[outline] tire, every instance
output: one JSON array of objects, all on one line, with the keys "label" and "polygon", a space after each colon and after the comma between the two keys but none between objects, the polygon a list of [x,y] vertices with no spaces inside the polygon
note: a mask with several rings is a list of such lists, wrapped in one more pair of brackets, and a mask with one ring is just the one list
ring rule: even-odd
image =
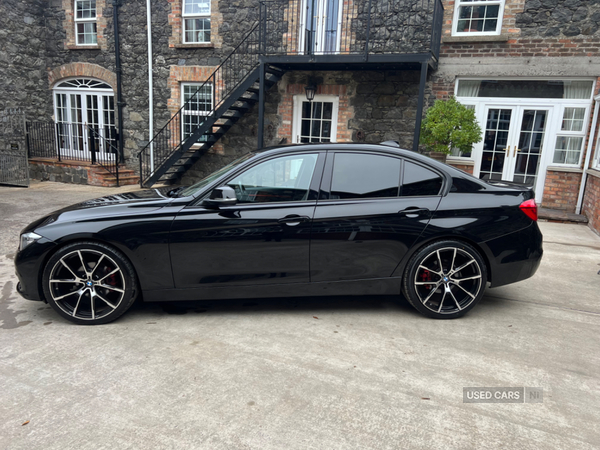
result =
[{"label": "tire", "polygon": [[410,260],[405,271],[403,279],[403,294],[413,307],[427,317],[439,319],[449,319],[461,317],[474,307],[482,298],[487,284],[487,270],[482,257],[473,247],[463,242],[451,240],[444,240],[429,244],[419,250]]},{"label": "tire", "polygon": [[104,324],[114,321],[129,309],[137,296],[137,279],[134,268],[122,253],[107,245],[94,242],[79,242],[64,246],[51,257],[44,268],[42,279],[43,290],[47,303],[63,317],[77,324],[88,325]]}]

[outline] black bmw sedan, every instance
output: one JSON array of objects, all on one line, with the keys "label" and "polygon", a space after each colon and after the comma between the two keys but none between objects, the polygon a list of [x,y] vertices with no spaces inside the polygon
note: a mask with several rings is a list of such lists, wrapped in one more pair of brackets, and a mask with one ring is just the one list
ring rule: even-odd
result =
[{"label": "black bmw sedan", "polygon": [[22,231],[19,250],[15,258],[19,294],[28,299],[46,301],[62,316],[78,324],[102,324],[115,320],[125,312],[138,296],[148,302],[208,299],[345,295],[402,295],[423,315],[440,319],[461,317],[481,300],[488,283],[493,287],[524,280],[536,272],[542,256],[542,236],[537,225],[537,209],[532,190],[503,182],[487,182],[418,154],[399,149],[396,143],[375,144],[319,144],[277,147],[251,152],[189,187],[155,189],[105,197],[68,207],[35,221]]}]

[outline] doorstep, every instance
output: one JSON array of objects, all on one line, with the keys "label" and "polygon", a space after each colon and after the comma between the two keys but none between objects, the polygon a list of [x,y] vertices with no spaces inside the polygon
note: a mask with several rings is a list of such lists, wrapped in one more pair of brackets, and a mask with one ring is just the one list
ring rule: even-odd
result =
[{"label": "doorstep", "polygon": [[569,213],[565,211],[551,209],[538,207],[538,218],[550,222],[566,223],[570,223],[587,224],[589,220],[584,215]]}]

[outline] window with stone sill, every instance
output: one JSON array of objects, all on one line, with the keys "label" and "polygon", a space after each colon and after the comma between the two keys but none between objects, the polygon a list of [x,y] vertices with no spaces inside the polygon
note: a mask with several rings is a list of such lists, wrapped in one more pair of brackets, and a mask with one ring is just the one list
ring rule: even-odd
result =
[{"label": "window with stone sill", "polygon": [[211,43],[211,9],[210,0],[183,0],[183,43],[188,44]]},{"label": "window with stone sill", "polygon": [[502,27],[502,20],[505,0],[456,0],[452,32],[452,35],[457,36],[482,35],[500,35]]},{"label": "window with stone sill", "polygon": [[76,45],[97,45],[97,19],[96,0],[75,0],[74,7],[75,12],[74,16],[75,20],[75,25]]},{"label": "window with stone sill", "polygon": [[[196,128],[202,124],[205,117],[213,110],[213,85],[200,83],[182,83],[181,88],[181,97],[183,109],[182,114],[182,130],[183,138],[185,139],[192,135]],[[203,135],[197,142],[205,142],[209,136]]]}]

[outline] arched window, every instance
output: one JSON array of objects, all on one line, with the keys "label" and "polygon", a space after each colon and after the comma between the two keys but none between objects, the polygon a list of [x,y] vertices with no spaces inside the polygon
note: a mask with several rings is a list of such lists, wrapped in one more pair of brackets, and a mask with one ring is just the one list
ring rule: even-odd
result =
[{"label": "arched window", "polygon": [[97,152],[113,157],[117,152],[117,134],[115,124],[115,115],[114,94],[112,88],[105,82],[89,78],[79,78],[62,81],[54,87],[54,97],[55,119],[58,126],[58,138],[62,157],[87,160],[91,158],[90,141],[94,146]]}]

